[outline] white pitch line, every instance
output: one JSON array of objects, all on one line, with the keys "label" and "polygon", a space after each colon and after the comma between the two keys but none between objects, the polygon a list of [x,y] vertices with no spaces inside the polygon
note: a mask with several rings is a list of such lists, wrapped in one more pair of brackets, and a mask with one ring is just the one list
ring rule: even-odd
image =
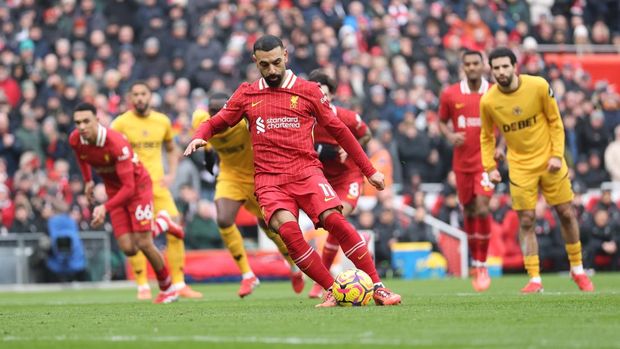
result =
[{"label": "white pitch line", "polygon": [[[181,342],[212,343],[275,344],[300,345],[343,345],[352,344],[369,345],[382,347],[389,346],[426,346],[439,344],[438,340],[412,338],[404,340],[394,339],[378,339],[358,337],[350,338],[337,338],[275,337],[241,336],[232,337],[200,335],[192,336],[167,336],[153,337],[125,336],[119,335],[113,336],[93,337],[66,336],[62,335],[49,337],[29,337],[7,336],[1,337],[0,342],[24,342],[29,341],[66,342],[82,341],[91,342],[137,342],[156,343]],[[517,344],[507,338],[502,341],[479,339],[465,343],[453,342],[444,344],[451,346],[456,345],[463,348],[477,348],[481,346],[513,346]],[[530,348],[555,348],[559,345],[566,348],[585,348],[590,346],[588,342],[555,343],[542,339],[537,344],[523,344]],[[620,348],[620,343],[613,343],[609,348]]]}]

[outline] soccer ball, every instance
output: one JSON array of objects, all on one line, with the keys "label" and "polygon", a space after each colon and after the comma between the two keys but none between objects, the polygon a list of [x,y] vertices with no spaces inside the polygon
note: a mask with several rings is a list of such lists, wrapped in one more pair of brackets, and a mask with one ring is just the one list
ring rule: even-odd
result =
[{"label": "soccer ball", "polygon": [[368,304],[373,297],[374,291],[374,285],[370,276],[361,270],[355,269],[352,269],[341,272],[336,278],[332,287],[332,292],[337,302],[341,306],[363,306]]}]

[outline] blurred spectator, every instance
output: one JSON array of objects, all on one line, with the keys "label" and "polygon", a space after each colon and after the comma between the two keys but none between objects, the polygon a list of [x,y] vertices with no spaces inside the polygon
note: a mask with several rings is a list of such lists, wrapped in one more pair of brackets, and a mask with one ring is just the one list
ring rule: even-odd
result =
[{"label": "blurred spectator", "polygon": [[398,242],[431,242],[433,245],[433,250],[438,251],[437,242],[435,237],[432,231],[432,227],[424,222],[424,218],[427,213],[425,209],[422,207],[418,208],[412,222],[405,228],[397,232],[399,234],[395,236]]},{"label": "blurred spectator", "polygon": [[193,216],[186,224],[186,247],[189,249],[206,249],[223,248],[223,243],[221,239],[217,225],[215,221],[215,208],[213,204],[205,200],[199,200],[196,213]]},{"label": "blurred spectator", "polygon": [[605,166],[610,175],[612,181],[620,182],[620,125],[616,127],[614,132],[615,136],[614,141],[611,142],[607,147],[604,154]]},{"label": "blurred spectator", "polygon": [[617,204],[613,201],[611,188],[602,185],[601,190],[601,196],[595,207],[595,210],[604,210],[608,212],[609,216],[609,221],[616,225],[620,226],[620,209]]},{"label": "blurred spectator", "polygon": [[22,148],[20,140],[16,138],[9,128],[9,122],[8,115],[0,111],[0,158],[5,159],[8,175],[12,177],[17,169]]},{"label": "blurred spectator", "polygon": [[620,243],[620,227],[615,223],[610,220],[609,212],[603,208],[597,208],[593,214],[593,221],[591,225],[586,226],[584,234],[588,242],[584,249],[585,255],[585,268],[595,268],[595,260],[597,255],[605,255],[611,257],[611,266],[613,270],[617,270],[618,266],[618,259],[620,255],[619,249]]}]

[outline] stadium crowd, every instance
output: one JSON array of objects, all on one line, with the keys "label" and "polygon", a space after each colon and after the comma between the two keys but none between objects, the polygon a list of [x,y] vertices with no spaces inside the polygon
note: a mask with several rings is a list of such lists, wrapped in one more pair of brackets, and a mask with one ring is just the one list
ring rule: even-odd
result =
[{"label": "stadium crowd", "polygon": [[[250,58],[252,44],[263,32],[282,37],[289,51],[291,69],[302,76],[319,67],[336,77],[338,84],[335,103],[358,111],[371,128],[375,139],[366,146],[370,159],[385,172],[396,189],[377,194],[378,204],[372,211],[362,211],[355,222],[361,227],[373,227],[377,234],[376,250],[378,263],[389,261],[389,245],[395,241],[436,241],[428,227],[421,222],[421,214],[427,211],[458,226],[460,214],[450,173],[451,148],[441,136],[437,124],[438,95],[444,87],[459,80],[460,53],[464,48],[487,52],[498,45],[515,49],[523,73],[545,76],[554,89],[566,130],[566,156],[578,194],[609,180],[620,181],[620,95],[606,81],[594,81],[580,66],[546,64],[536,45],[543,44],[574,44],[586,50],[598,44],[614,45],[620,53],[620,8],[617,1],[554,0],[443,0],[298,1],[128,0],[97,1],[93,0],[7,0],[0,7],[0,233],[46,231],[47,220],[56,212],[69,212],[83,230],[89,230],[90,212],[79,171],[66,139],[72,129],[71,112],[79,101],[94,102],[103,125],[128,108],[126,94],[131,81],[144,79],[154,92],[153,107],[171,117],[179,146],[184,147],[192,137],[191,116],[194,109],[206,107],[210,91],[234,90],[240,82],[260,77]],[[214,178],[203,170],[201,155],[181,161],[172,190],[184,214],[189,248],[221,246],[210,202]],[[609,248],[610,240],[620,247],[620,212],[606,189],[600,201],[582,204],[580,212],[589,251],[600,252],[597,247],[618,258],[618,247]],[[540,238],[555,244],[560,231],[551,214],[541,207],[539,215]],[[510,210],[506,188],[500,188],[493,204],[495,222],[501,226]],[[421,211],[414,219],[402,217],[390,203],[396,193]],[[445,183],[437,205],[429,205],[419,185],[431,182]],[[99,201],[105,201],[105,191],[99,186],[94,194]]]}]

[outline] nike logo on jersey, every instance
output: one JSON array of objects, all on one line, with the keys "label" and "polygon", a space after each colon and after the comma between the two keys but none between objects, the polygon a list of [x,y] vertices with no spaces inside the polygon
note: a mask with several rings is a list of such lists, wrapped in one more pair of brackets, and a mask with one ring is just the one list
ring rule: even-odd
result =
[{"label": "nike logo on jersey", "polygon": [[466,105],[463,103],[456,103],[455,106],[456,109],[460,109],[464,107]]},{"label": "nike logo on jersey", "polygon": [[360,260],[365,256],[367,256],[365,255],[369,252],[365,251],[367,252],[363,252],[365,253],[363,254],[362,255],[357,257],[358,260]]},{"label": "nike logo on jersey", "polygon": [[325,202],[328,202],[334,199],[336,198],[334,197],[328,197],[330,198],[326,197],[324,199]]},{"label": "nike logo on jersey", "polygon": [[251,107],[254,107],[261,103],[263,100],[258,100],[260,101],[254,102],[251,103]]}]

